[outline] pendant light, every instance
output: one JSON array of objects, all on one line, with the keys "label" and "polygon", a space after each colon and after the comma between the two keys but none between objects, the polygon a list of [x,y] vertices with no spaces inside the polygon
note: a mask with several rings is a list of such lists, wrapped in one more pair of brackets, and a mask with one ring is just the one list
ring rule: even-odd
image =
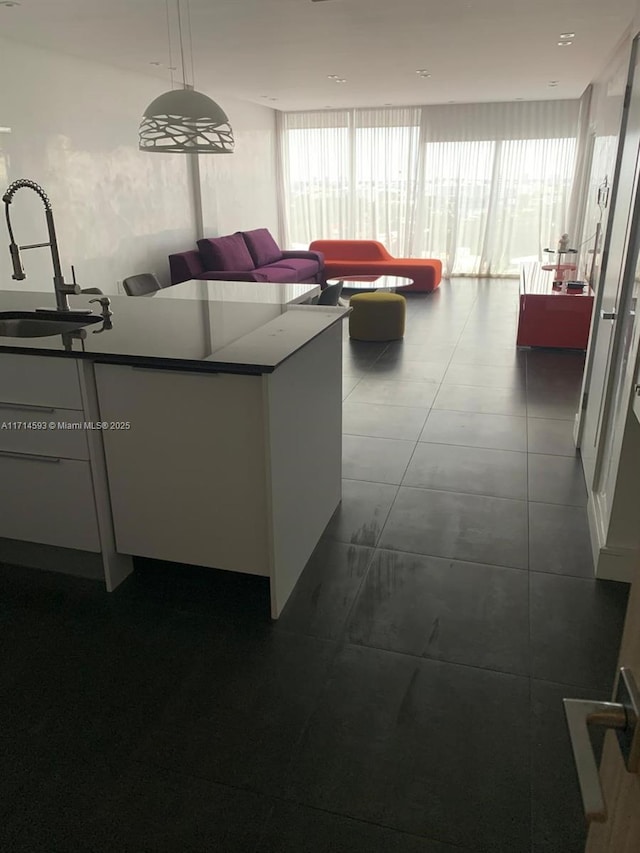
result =
[{"label": "pendant light", "polygon": [[[156,98],[144,111],[139,130],[139,147],[141,151],[167,153],[232,153],[234,149],[234,137],[227,115],[219,105],[206,95],[189,86],[186,79],[182,21],[181,0],[176,0],[178,19],[183,88],[168,91]],[[168,20],[169,48],[171,53],[170,28]],[[193,50],[191,45],[192,78],[193,76]],[[189,36],[191,44],[191,24],[189,15]]]}]

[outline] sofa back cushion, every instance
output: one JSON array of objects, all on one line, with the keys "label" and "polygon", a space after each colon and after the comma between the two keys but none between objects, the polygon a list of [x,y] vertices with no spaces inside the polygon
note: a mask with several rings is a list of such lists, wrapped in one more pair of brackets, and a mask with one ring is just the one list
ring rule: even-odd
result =
[{"label": "sofa back cushion", "polygon": [[279,261],[282,257],[281,251],[268,229],[262,228],[244,232],[241,232],[256,267],[261,267]]},{"label": "sofa back cushion", "polygon": [[216,238],[199,239],[197,244],[201,254],[205,270],[230,271],[249,271],[254,269],[255,265],[241,233],[237,232],[236,234]]}]

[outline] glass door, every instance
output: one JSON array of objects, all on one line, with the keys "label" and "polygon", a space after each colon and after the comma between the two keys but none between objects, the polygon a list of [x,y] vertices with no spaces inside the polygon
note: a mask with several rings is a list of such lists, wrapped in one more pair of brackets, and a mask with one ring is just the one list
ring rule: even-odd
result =
[{"label": "glass door", "polygon": [[629,275],[628,256],[631,245],[633,208],[638,180],[638,155],[640,143],[640,89],[638,69],[638,36],[633,43],[612,197],[612,207],[603,254],[602,273],[594,309],[589,355],[588,385],[582,389],[586,394],[586,409],[583,413],[581,453],[587,487],[591,492],[599,468],[603,445],[603,429],[610,416],[616,376],[619,369],[621,326],[618,322],[620,306],[625,303],[633,274]]}]

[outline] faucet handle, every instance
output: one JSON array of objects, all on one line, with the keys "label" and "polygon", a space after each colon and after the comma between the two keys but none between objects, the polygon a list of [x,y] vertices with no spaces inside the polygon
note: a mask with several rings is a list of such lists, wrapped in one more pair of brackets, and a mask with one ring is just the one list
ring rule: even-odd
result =
[{"label": "faucet handle", "polygon": [[112,312],[110,310],[110,301],[109,297],[105,296],[101,296],[96,298],[89,300],[89,304],[94,303],[100,303],[102,313],[107,316],[111,316]]},{"label": "faucet handle", "polygon": [[66,284],[66,287],[69,288],[68,292],[76,295],[82,292],[80,285],[79,286],[76,279],[75,268],[73,264],[71,265],[72,279],[72,284]]},{"label": "faucet handle", "polygon": [[89,303],[99,302],[101,306],[102,324],[102,328],[93,330],[93,334],[99,334],[113,328],[111,318],[113,314],[110,310],[110,299],[106,295],[89,300]]}]

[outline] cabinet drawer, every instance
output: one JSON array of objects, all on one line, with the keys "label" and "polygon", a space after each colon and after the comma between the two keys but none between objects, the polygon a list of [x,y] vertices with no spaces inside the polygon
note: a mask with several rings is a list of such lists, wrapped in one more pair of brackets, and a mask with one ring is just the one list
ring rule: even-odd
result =
[{"label": "cabinet drawer", "polygon": [[0,537],[70,548],[98,552],[100,548],[91,474],[88,462],[33,455],[21,455],[2,450],[0,456]]},{"label": "cabinet drawer", "polygon": [[[88,460],[88,445],[85,430],[71,428],[76,424],[82,427],[84,420],[84,412],[71,409],[50,409],[44,410],[38,407],[25,407],[21,405],[0,402],[0,450],[46,455],[71,459]],[[33,424],[37,427],[46,423],[46,428],[25,428],[24,424]],[[50,423],[54,424],[54,428],[48,428]],[[63,429],[62,424],[70,426]]]},{"label": "cabinet drawer", "polygon": [[82,409],[82,402],[77,364],[75,359],[68,359],[7,353],[1,353],[0,358],[0,400],[9,402],[55,408]]}]

